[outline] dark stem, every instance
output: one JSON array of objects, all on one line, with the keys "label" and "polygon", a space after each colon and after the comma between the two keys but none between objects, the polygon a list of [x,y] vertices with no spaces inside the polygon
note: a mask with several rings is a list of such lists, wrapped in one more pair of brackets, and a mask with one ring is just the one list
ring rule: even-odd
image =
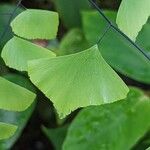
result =
[{"label": "dark stem", "polygon": [[108,25],[103,34],[98,40],[97,44],[99,44],[105,36],[109,30],[111,26],[112,25]]},{"label": "dark stem", "polygon": [[125,34],[112,23],[109,19],[102,11],[98,6],[94,0],[89,0],[90,3],[97,9],[100,14],[110,26],[111,27],[116,31],[122,36],[128,40],[135,48],[139,51],[150,61],[150,56],[140,47],[133,41]]}]

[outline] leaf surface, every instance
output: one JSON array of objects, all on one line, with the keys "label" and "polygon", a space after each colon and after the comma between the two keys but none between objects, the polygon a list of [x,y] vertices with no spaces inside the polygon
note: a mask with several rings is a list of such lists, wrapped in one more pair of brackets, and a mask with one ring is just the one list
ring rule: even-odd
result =
[{"label": "leaf surface", "polygon": [[72,123],[70,127],[65,141],[63,146],[63,150],[77,150],[79,149],[86,150],[130,150],[143,135],[149,130],[150,126],[150,119],[149,115],[150,109],[150,98],[144,95],[144,93],[140,90],[135,88],[131,88],[128,97],[124,100],[116,102],[111,104],[107,104],[100,106],[91,106],[84,109],[80,112]]},{"label": "leaf surface", "polygon": [[2,57],[7,65],[12,68],[16,69],[20,71],[27,71],[27,61],[35,59],[44,58],[48,58],[55,57],[55,54],[49,50],[40,46],[37,45],[30,42],[17,37],[13,37],[10,41],[8,41],[6,45],[4,47],[2,51]]},{"label": "leaf surface", "polygon": [[135,41],[139,31],[141,30],[143,25],[147,22],[147,20],[150,15],[150,1],[148,0],[122,0],[121,4],[118,11],[117,18],[116,22],[117,22],[119,28],[125,33],[133,40]]},{"label": "leaf surface", "polygon": [[30,61],[28,65],[28,72],[31,80],[49,99],[53,102],[56,109],[61,119],[62,118],[69,114],[74,110],[80,107],[83,107],[91,105],[98,105],[106,103],[109,103],[125,98],[128,92],[128,88],[120,78],[113,70],[105,61],[102,57],[98,49],[97,45],[96,45],[84,51],[78,53],[65,56],[62,56],[50,59],[42,59]]},{"label": "leaf surface", "polygon": [[0,78],[0,109],[2,109],[12,111],[22,111],[28,108],[33,102],[35,98],[35,94],[32,92],[26,89],[11,82],[10,82],[7,80],[1,77]]},{"label": "leaf surface", "polygon": [[28,39],[55,39],[57,34],[59,22],[58,13],[50,11],[42,10],[31,9],[27,9],[21,13],[12,21],[11,26],[14,33],[19,36]]},{"label": "leaf surface", "polygon": [[17,128],[16,126],[4,123],[0,122],[0,140],[9,138],[10,137],[14,134]]}]

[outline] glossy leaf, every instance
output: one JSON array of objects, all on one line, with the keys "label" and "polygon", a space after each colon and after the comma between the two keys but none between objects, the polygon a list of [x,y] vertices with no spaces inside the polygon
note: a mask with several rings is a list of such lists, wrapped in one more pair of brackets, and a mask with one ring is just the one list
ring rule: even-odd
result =
[{"label": "glossy leaf", "polygon": [[136,37],[137,37],[138,33],[142,28],[142,26],[146,23],[148,18],[150,15],[150,1],[148,0],[122,0],[121,4],[118,11],[117,18],[117,23],[120,29],[125,33],[133,40],[135,41]]},{"label": "glossy leaf", "polygon": [[57,11],[58,11],[63,22],[67,28],[80,27],[81,25],[81,18],[80,11],[87,9],[91,8],[90,7],[90,6],[87,0],[79,0],[81,1],[73,0],[53,0],[54,3],[57,9]]},{"label": "glossy leaf", "polygon": [[127,98],[127,99],[110,104],[99,106],[93,106],[83,109],[77,116],[71,125],[68,132],[67,137],[65,141],[63,146],[63,150],[79,150],[77,149],[88,150],[90,149],[95,150],[130,150],[143,135],[149,130],[150,126],[150,119],[149,115],[150,109],[150,99],[144,95],[141,90],[132,88]]},{"label": "glossy leaf", "polygon": [[[101,51],[102,55],[112,67],[121,73],[135,80],[146,83],[150,83],[150,63],[147,58],[144,57],[142,53],[141,53],[134,47],[124,38],[114,31],[115,30],[110,29],[102,40],[99,44],[99,47]],[[92,11],[88,12],[84,12],[83,15],[83,28],[86,38],[90,43],[92,45],[97,42],[100,37],[101,37],[105,30],[107,25],[104,19],[99,16],[98,12]],[[106,11],[105,14],[111,18],[111,20],[115,20],[116,14],[115,12],[110,11]],[[147,43],[146,42],[142,41],[143,45]],[[141,39],[141,37],[138,38]],[[150,51],[145,51],[148,52]]]},{"label": "glossy leaf", "polygon": [[33,102],[35,98],[35,94],[26,89],[15,84],[1,77],[0,78],[0,109],[8,110],[13,111],[22,111],[28,108]]},{"label": "glossy leaf", "polygon": [[62,118],[69,114],[74,110],[80,107],[83,107],[91,105],[98,105],[113,102],[125,98],[128,92],[128,88],[124,83],[119,77],[105,61],[102,57],[98,49],[97,45],[96,45],[86,50],[75,54],[64,56],[62,56],[50,59],[43,59],[30,61],[28,66],[29,66],[28,72],[31,80],[53,103],[61,119]]},{"label": "glossy leaf", "polygon": [[146,149],[146,150],[150,150],[150,147]]},{"label": "glossy leaf", "polygon": [[17,37],[13,37],[10,41],[8,41],[6,45],[4,47],[2,51],[2,57],[7,65],[12,68],[16,69],[20,71],[27,71],[27,61],[35,59],[44,58],[48,58],[55,57],[55,54],[49,50],[45,48],[39,46],[27,41]]},{"label": "glossy leaf", "polygon": [[9,138],[10,137],[14,134],[17,128],[16,126],[4,123],[0,122],[0,140]]},{"label": "glossy leaf", "polygon": [[61,41],[58,52],[56,53],[59,55],[67,55],[79,52],[87,48],[88,48],[89,45],[83,34],[83,31],[82,33],[81,29],[76,28],[71,30],[63,37],[63,39]]},{"label": "glossy leaf", "polygon": [[28,39],[52,39],[56,38],[58,27],[59,21],[58,17],[58,13],[50,11],[42,10],[30,9],[28,9],[26,10],[20,14],[12,21],[11,26],[14,33],[19,36]]}]

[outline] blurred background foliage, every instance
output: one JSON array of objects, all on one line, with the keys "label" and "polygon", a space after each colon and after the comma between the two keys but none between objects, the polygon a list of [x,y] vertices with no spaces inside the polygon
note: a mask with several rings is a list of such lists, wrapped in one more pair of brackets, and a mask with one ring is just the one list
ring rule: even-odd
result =
[{"label": "blurred background foliage", "polygon": [[[71,122],[78,112],[78,110],[73,113],[64,120],[60,120],[57,115],[52,105],[42,93],[32,85],[28,78],[27,74],[23,72],[21,73],[7,67],[5,65],[2,59],[0,57],[0,75],[15,83],[25,87],[33,91],[38,93],[37,100],[30,108],[24,112],[18,113],[14,113],[0,110],[0,121],[3,121],[19,125],[19,128],[16,134],[12,138],[0,142],[0,150],[12,149],[17,150],[49,150],[53,149],[60,150],[68,128],[68,124]],[[42,44],[52,50],[58,55],[65,55],[73,53],[78,52],[87,48],[94,40],[95,43],[99,36],[101,36],[104,31],[105,23],[99,25],[98,16],[101,22],[100,16],[95,15],[91,21],[92,25],[90,25],[89,17],[86,11],[90,12],[93,8],[89,4],[87,0],[25,0],[21,2],[25,8],[37,8],[58,11],[60,16],[61,22],[59,28],[58,38],[54,40],[50,41],[42,41]],[[117,43],[114,38],[120,39],[120,37],[113,38],[111,33],[111,37],[106,37],[107,41],[104,39],[104,44],[100,45],[100,50],[102,48],[102,54],[106,56],[106,60],[108,57],[108,62],[118,71],[120,75],[128,85],[133,85],[141,88],[147,91],[144,91],[149,94],[149,90],[150,90],[148,74],[146,71],[144,75],[135,76],[135,74],[138,74],[138,68],[133,68],[133,70],[129,70],[130,65],[124,64],[119,65],[121,66],[121,72],[116,64],[121,61],[116,57],[120,57],[122,59],[127,59],[128,56],[130,56],[130,51],[119,56],[120,51],[116,51],[115,59],[110,59],[109,60],[110,56],[108,56],[109,48],[106,46],[110,44],[110,48],[117,47],[122,48],[122,43]],[[2,34],[6,28],[10,17],[9,13],[15,8],[17,1],[15,0],[0,0],[0,36],[4,36]],[[114,15],[116,15],[115,11],[117,11],[120,4],[121,0],[97,0],[98,4],[102,9],[107,10],[106,13],[110,19],[115,22]],[[141,46],[148,50],[148,54],[150,50],[149,38],[150,40],[150,26],[148,22],[142,30],[139,35],[137,41]],[[132,150],[143,150],[150,145],[150,133],[148,132],[135,146]],[[6,41],[10,39],[12,35],[11,29],[9,27],[6,34],[0,42],[0,51],[6,42]],[[133,65],[138,63],[137,58],[133,56],[129,62],[134,61]],[[14,17],[24,9],[23,7],[18,8]],[[108,52],[107,53],[103,51],[103,47],[107,47]],[[110,16],[110,11],[114,10],[114,14]],[[35,43],[40,44],[41,41],[35,41]],[[131,72],[128,76],[127,78],[126,74],[127,72]],[[84,19],[87,19],[86,24],[84,24]],[[126,51],[126,47],[123,47],[124,51]],[[140,61],[138,65],[140,70]],[[88,40],[88,37],[93,38]],[[112,42],[108,41],[112,39]],[[2,13],[7,13],[5,15]],[[95,20],[93,19],[96,16]],[[126,45],[130,47],[129,45],[125,44]],[[89,20],[89,24],[87,23]]]}]

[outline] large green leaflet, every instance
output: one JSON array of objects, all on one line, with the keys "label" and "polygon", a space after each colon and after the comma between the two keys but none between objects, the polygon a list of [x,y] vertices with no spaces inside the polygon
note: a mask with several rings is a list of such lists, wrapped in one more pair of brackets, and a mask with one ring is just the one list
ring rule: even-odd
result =
[{"label": "large green leaflet", "polygon": [[58,17],[58,13],[50,11],[42,10],[31,9],[27,9],[27,10],[18,15],[12,22],[11,25],[13,31],[16,35],[29,39],[52,39],[56,38],[57,33],[58,29],[59,20]]},{"label": "large green leaflet", "polygon": [[13,111],[22,111],[28,108],[33,102],[35,98],[35,94],[28,90],[13,83],[1,77],[0,78],[0,109],[8,110]]},{"label": "large green leaflet", "polygon": [[65,56],[62,56],[50,59],[42,59],[30,61],[28,65],[29,66],[28,71],[31,81],[53,102],[56,109],[61,119],[62,118],[69,114],[74,110],[80,107],[83,107],[91,105],[99,105],[105,103],[109,103],[125,98],[128,92],[128,88],[124,83],[119,77],[105,61],[102,57],[98,49],[97,45],[96,45],[84,51],[78,53]]},{"label": "large green leaflet", "polygon": [[[102,40],[99,45],[102,55],[112,67],[113,67],[118,71],[127,76],[138,81],[140,81],[146,83],[150,83],[150,64],[148,60],[144,57],[142,53],[138,52],[138,51],[135,47],[131,46],[129,42],[124,38],[114,31],[110,29],[109,31]],[[83,12],[83,28],[86,38],[90,43],[91,45],[97,42],[104,32],[107,25],[103,18],[99,16],[98,12],[93,11]],[[143,30],[139,36],[138,38],[138,42],[139,44],[141,40],[143,44],[139,45],[143,45],[146,44],[142,39],[145,35],[147,28],[143,28]],[[107,16],[113,20],[115,20],[116,16],[116,13],[111,11],[108,11],[104,12]]]},{"label": "large green leaflet", "polygon": [[27,71],[27,61],[35,59],[44,58],[48,58],[55,57],[55,54],[49,50],[45,48],[39,46],[30,42],[17,37],[13,37],[10,41],[8,41],[6,45],[4,47],[2,51],[2,57],[7,65],[12,68],[16,69],[20,71]]},{"label": "large green leaflet", "polygon": [[87,0],[53,0],[54,3],[57,9],[64,24],[67,28],[77,27],[81,26],[81,18],[80,11],[82,10],[89,9],[90,7],[90,6]]},{"label": "large green leaflet", "polygon": [[142,27],[146,22],[148,18],[150,15],[150,0],[122,0],[122,2],[119,9],[117,16],[117,23],[120,29],[125,33],[133,40],[135,41],[136,37],[137,37],[138,33],[142,28]]},{"label": "large green leaflet", "polygon": [[146,149],[146,150],[150,150],[150,147]]},{"label": "large green leaflet", "polygon": [[128,96],[125,100],[119,101],[108,105],[108,104],[100,106],[91,106],[82,110],[77,116],[71,125],[68,132],[67,137],[65,141],[63,146],[63,150],[76,150],[80,149],[85,150],[130,150],[143,135],[149,130],[150,126],[150,119],[149,115],[150,109],[150,98],[146,97],[142,91],[138,89],[131,88],[131,90]]},{"label": "large green leaflet", "polygon": [[0,122],[0,140],[9,138],[9,137],[13,135],[17,129],[18,128],[14,125],[12,125]]}]

